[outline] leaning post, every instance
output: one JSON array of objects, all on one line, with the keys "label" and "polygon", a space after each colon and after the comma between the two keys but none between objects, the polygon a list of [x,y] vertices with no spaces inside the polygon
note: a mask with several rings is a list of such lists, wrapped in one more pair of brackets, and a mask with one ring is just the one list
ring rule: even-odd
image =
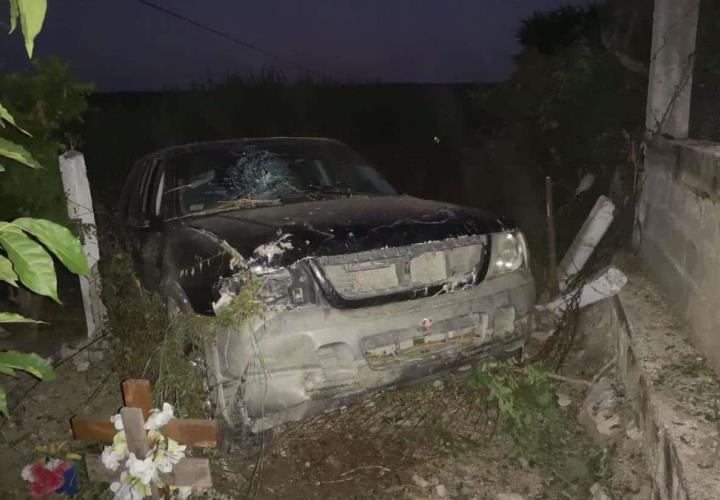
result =
[{"label": "leaning post", "polygon": [[101,298],[101,282],[98,265],[100,259],[95,219],[84,157],[80,152],[71,150],[59,156],[59,162],[63,186],[66,197],[69,217],[80,222],[83,234],[83,249],[88,262],[90,272],[87,277],[83,276],[79,277],[83,301],[88,337],[93,337],[105,327],[106,310]]}]

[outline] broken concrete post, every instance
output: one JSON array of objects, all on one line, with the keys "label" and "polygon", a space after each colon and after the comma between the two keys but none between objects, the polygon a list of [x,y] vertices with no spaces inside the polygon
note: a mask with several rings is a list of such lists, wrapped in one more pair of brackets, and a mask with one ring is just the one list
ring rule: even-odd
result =
[{"label": "broken concrete post", "polygon": [[614,218],[615,206],[611,200],[604,196],[600,196],[561,262],[558,268],[558,277],[560,290],[566,290],[569,279],[580,271],[584,266],[609,227]]},{"label": "broken concrete post", "polygon": [[[610,266],[598,273],[593,278],[583,285],[579,302],[579,307],[581,308],[606,298],[616,295],[623,287],[627,282],[627,276],[615,267]],[[568,305],[572,302],[575,291],[570,291],[548,303],[535,306],[539,310],[548,310],[559,316],[567,309]]]},{"label": "broken concrete post", "polygon": [[80,152],[74,151],[69,151],[59,157],[59,162],[62,180],[67,199],[69,218],[81,222],[83,230],[83,249],[88,262],[90,273],[87,277],[79,277],[83,300],[88,336],[92,337],[104,328],[106,310],[101,298],[101,283],[98,266],[99,258],[99,250],[92,201],[84,158]]}]

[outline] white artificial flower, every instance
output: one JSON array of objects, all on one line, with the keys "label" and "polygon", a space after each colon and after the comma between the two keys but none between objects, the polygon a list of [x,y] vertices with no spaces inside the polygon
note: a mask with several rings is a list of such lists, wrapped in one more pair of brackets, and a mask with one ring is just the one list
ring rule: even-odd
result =
[{"label": "white artificial flower", "polygon": [[60,459],[55,458],[51,458],[45,462],[45,468],[49,470],[53,470],[57,468],[62,462]]},{"label": "white artificial flower", "polygon": [[135,457],[134,453],[130,453],[126,465],[130,475],[139,479],[143,484],[148,485],[155,479],[158,478],[158,472],[152,455],[147,456],[146,458],[141,460]]},{"label": "white artificial flower", "polygon": [[101,460],[104,466],[109,470],[116,471],[120,465],[122,459],[124,459],[124,455],[120,455],[114,451],[112,446],[104,446],[101,456]]},{"label": "white artificial flower", "polygon": [[174,416],[173,406],[168,403],[163,403],[162,410],[153,409],[149,417],[144,426],[145,430],[157,430],[165,426]]},{"label": "white artificial flower", "polygon": [[113,442],[112,446],[114,453],[123,457],[127,457],[128,449],[126,435],[124,431],[119,431],[113,438]]},{"label": "white artificial flower", "polygon": [[137,482],[133,483],[131,478],[126,471],[121,474],[120,481],[112,482],[109,488],[112,493],[115,500],[141,500],[151,495],[150,487]]},{"label": "white artificial flower", "polygon": [[33,479],[32,469],[31,471],[32,466],[33,465],[29,464],[22,469],[21,474],[22,479],[26,481],[33,482],[34,478]]},{"label": "white artificial flower", "polygon": [[101,456],[102,463],[107,468],[114,471],[117,470],[121,463],[128,456],[128,449],[126,437],[124,431],[119,431],[113,438],[113,445],[104,447]]},{"label": "white artificial flower", "polygon": [[168,443],[166,453],[169,459],[173,464],[177,463],[185,457],[185,451],[188,445],[181,445],[176,441],[168,437]]},{"label": "white artificial flower", "polygon": [[164,442],[165,438],[161,432],[153,430],[149,430],[147,434],[149,442],[154,444],[153,449],[155,449]]},{"label": "white artificial flower", "polygon": [[160,448],[156,455],[155,462],[160,472],[167,473],[171,472],[174,464],[176,464],[185,457],[185,451],[187,447],[186,445],[181,445],[173,439],[168,438],[166,446]]},{"label": "white artificial flower", "polygon": [[120,431],[124,430],[124,425],[120,414],[117,414],[110,417],[111,422],[113,423],[116,430]]}]

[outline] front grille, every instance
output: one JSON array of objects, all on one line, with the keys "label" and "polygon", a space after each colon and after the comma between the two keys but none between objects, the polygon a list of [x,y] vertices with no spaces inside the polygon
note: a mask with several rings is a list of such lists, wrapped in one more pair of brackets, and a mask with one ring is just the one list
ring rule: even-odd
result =
[{"label": "front grille", "polygon": [[313,263],[315,268],[320,270],[323,279],[332,289],[333,293],[345,301],[362,301],[379,297],[394,296],[411,293],[417,296],[419,291],[442,287],[449,289],[475,283],[482,268],[487,242],[486,236],[474,235],[448,239],[443,241],[414,244],[404,247],[380,249],[350,254],[316,258]]}]

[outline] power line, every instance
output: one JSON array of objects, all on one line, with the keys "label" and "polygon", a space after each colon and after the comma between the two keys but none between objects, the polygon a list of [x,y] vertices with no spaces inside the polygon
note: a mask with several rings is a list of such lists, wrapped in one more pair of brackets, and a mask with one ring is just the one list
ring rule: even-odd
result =
[{"label": "power line", "polygon": [[301,64],[252,44],[235,37],[222,31],[218,30],[170,9],[161,6],[147,0],[133,0],[148,7],[165,14],[180,20],[204,31],[208,32],[232,42],[246,49],[254,51],[268,58],[281,62],[286,65],[302,70],[310,74],[325,78],[326,75]]}]

